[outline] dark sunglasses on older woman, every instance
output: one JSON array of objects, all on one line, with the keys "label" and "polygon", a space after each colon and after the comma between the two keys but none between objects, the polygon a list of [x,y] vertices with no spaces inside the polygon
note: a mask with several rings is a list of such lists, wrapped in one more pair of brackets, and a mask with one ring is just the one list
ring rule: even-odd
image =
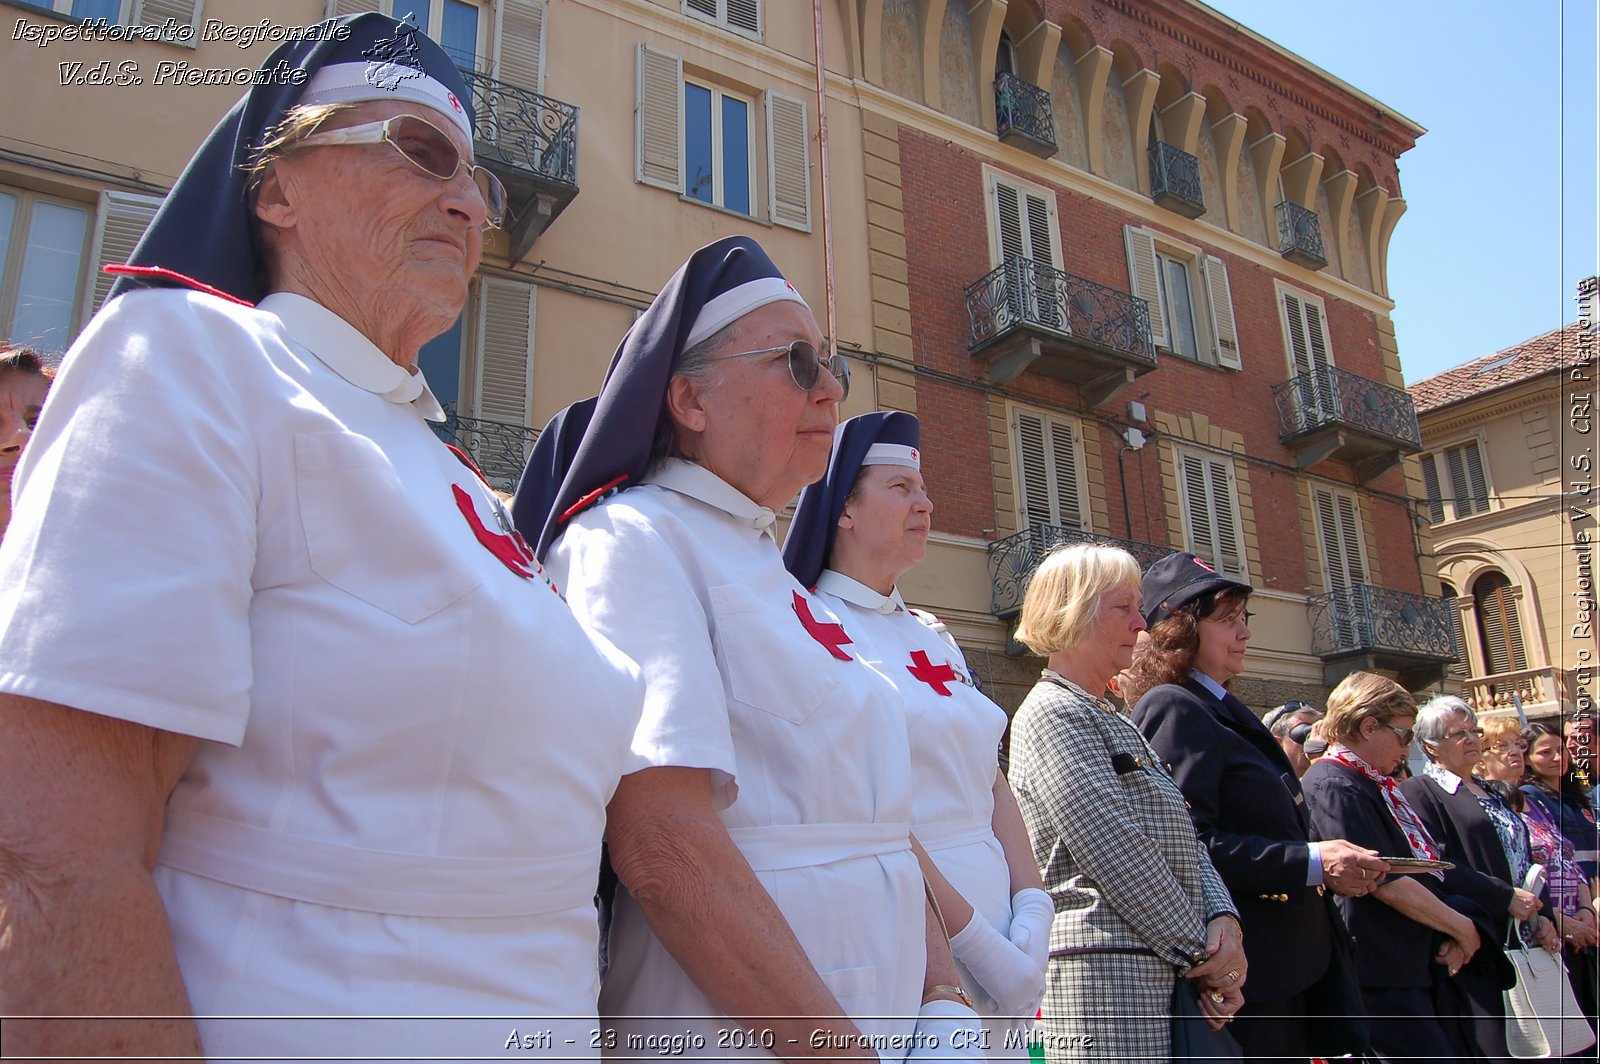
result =
[{"label": "dark sunglasses on older woman", "polygon": [[707,361],[713,362],[787,352],[788,369],[793,382],[804,391],[808,392],[815,387],[824,368],[838,381],[845,397],[849,395],[851,376],[850,366],[842,355],[835,353],[824,360],[814,345],[805,340],[797,340],[788,344],[760,349],[717,356]]},{"label": "dark sunglasses on older woman", "polygon": [[482,166],[467,164],[449,136],[426,119],[413,115],[400,115],[388,119],[337,129],[313,133],[300,139],[294,146],[316,146],[387,143],[418,170],[443,181],[452,181],[463,166],[468,166],[469,173],[487,209],[487,226],[498,228],[505,220],[506,192],[499,179]]}]

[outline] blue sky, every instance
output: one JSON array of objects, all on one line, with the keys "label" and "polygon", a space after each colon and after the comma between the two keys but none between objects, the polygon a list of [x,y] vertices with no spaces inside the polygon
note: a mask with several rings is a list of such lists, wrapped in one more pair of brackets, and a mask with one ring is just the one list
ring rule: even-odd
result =
[{"label": "blue sky", "polygon": [[1324,5],[1280,0],[1206,0],[1211,6],[1424,126],[1430,131],[1399,159],[1401,190],[1408,204],[1390,245],[1389,278],[1398,343],[1409,383],[1575,320],[1575,285],[1597,271],[1597,12],[1598,0],[1343,0]]}]

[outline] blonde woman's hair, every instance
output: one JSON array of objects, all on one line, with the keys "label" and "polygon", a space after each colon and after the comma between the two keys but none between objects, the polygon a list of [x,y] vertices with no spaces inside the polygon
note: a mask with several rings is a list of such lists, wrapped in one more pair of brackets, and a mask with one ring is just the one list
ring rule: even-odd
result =
[{"label": "blonde woman's hair", "polygon": [[1417,710],[1415,699],[1399,683],[1378,674],[1358,671],[1347,675],[1328,696],[1323,732],[1331,739],[1342,742],[1358,738],[1361,724],[1370,717],[1382,725],[1400,717],[1415,717]]},{"label": "blonde woman's hair", "polygon": [[1056,549],[1040,563],[1027,588],[1014,637],[1040,657],[1075,647],[1083,640],[1099,609],[1101,598],[1108,591],[1131,586],[1137,593],[1140,581],[1139,565],[1131,555],[1117,548],[1084,544]]}]

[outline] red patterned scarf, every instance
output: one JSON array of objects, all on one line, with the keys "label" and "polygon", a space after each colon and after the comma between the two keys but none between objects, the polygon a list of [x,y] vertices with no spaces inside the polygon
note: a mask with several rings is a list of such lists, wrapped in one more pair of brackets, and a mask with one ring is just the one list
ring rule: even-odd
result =
[{"label": "red patterned scarf", "polygon": [[[1337,743],[1327,751],[1325,756],[1361,774],[1376,783],[1392,815],[1408,841],[1413,856],[1420,859],[1439,860],[1439,850],[1398,784],[1391,778],[1380,773],[1347,747]],[[1443,873],[1436,871],[1430,874],[1442,879]]]}]

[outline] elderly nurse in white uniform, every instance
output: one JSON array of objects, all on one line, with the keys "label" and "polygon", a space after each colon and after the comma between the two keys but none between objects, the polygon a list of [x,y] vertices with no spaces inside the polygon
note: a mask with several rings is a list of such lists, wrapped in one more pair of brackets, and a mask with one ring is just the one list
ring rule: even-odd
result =
[{"label": "elderly nurse in white uniform", "polygon": [[904,714],[897,690],[859,658],[854,629],[788,575],[772,533],[776,512],[824,471],[847,375],[841,358],[822,361],[820,331],[805,303],[754,241],[734,236],[696,251],[624,339],[598,398],[567,409],[542,434],[512,506],[520,528],[537,544],[581,620],[641,663],[647,698],[633,750],[651,766],[625,778],[611,804],[606,838],[618,878],[601,1006],[617,1053],[626,1056],[676,1034],[690,1056],[733,1059],[765,1054],[903,1058],[919,1048],[948,1056],[949,1042],[925,1045],[917,1038],[975,1023],[942,938],[928,951],[930,912],[908,836],[913,784]]},{"label": "elderly nurse in white uniform", "polygon": [[1026,1057],[1025,1038],[1044,988],[1053,902],[1042,886],[1025,825],[997,758],[1006,714],[980,691],[952,635],[933,615],[906,607],[896,583],[925,556],[933,509],[921,473],[920,426],[913,414],[877,411],[840,424],[826,477],[804,490],[785,542],[785,561],[792,574],[844,621],[855,637],[859,655],[899,689],[905,702],[914,776],[913,835],[925,852],[924,868],[952,932],[951,947],[984,1020],[989,1057]]},{"label": "elderly nurse in white uniform", "polygon": [[[451,1017],[532,1017],[520,1039],[548,1033],[547,1056],[596,1056],[597,928],[593,903],[605,809],[623,772],[643,690],[629,662],[582,631],[476,473],[429,429],[443,415],[415,366],[418,349],[460,314],[486,225],[503,207],[498,183],[472,168],[467,90],[444,52],[408,27],[372,13],[341,21],[326,40],[287,44],[270,59],[309,74],[303,86],[264,85],[229,113],[183,174],[135,255],[134,276],[162,286],[117,292],[72,348],[17,475],[17,505],[0,557],[0,979],[7,1053],[28,1056],[457,1058],[502,1052],[517,1023]],[[15,1019],[87,1014],[156,1018],[100,1021]],[[400,52],[416,64],[368,63],[365,56]]]}]

